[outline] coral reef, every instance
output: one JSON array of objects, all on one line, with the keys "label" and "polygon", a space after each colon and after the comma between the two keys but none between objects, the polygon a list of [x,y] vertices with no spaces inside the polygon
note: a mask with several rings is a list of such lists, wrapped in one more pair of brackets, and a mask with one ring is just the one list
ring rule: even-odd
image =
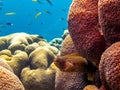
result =
[{"label": "coral reef", "polygon": [[48,90],[53,90],[55,89],[54,84],[55,86],[55,71],[56,73],[55,69],[56,70],[54,65],[52,65],[53,60],[55,56],[55,54],[50,50],[44,46],[43,47],[39,47],[32,52],[31,53],[29,56],[29,63],[30,61],[29,67],[24,68],[22,71],[21,75],[21,79],[24,85],[26,90],[46,90],[50,89]]},{"label": "coral reef", "polygon": [[69,11],[68,20],[68,28],[72,39],[75,45],[76,50],[79,51],[80,54],[84,57],[93,62],[98,64],[101,55],[104,50],[105,45],[103,36],[101,35],[99,31],[98,15],[98,11],[97,7],[98,9],[97,3],[98,5],[98,0],[73,0]]},{"label": "coral reef", "polygon": [[[25,90],[54,90],[55,88],[55,76],[57,68],[56,67],[53,63],[53,60],[56,55],[59,54],[60,51],[55,47],[50,45],[44,38],[38,35],[32,35],[25,33],[16,33],[6,36],[0,37],[0,40],[2,40],[0,46],[1,44],[0,50],[1,48],[0,55],[0,66],[2,66],[8,69],[9,70],[13,71],[16,76],[21,80],[25,88]],[[16,85],[19,88],[15,89],[10,89],[13,90],[24,90],[22,89],[18,89],[20,88]],[[13,88],[15,87],[9,86],[7,86]],[[5,77],[8,79],[9,79],[9,77]],[[5,83],[3,82],[2,82],[3,84]],[[7,90],[9,89],[4,89]],[[10,85],[12,85],[11,83]],[[16,81],[17,83],[17,80]],[[14,84],[14,81],[13,82]]]},{"label": "coral reef", "polygon": [[[67,35],[67,36],[64,40],[62,44],[61,52],[59,56],[57,56],[54,60],[55,65],[59,67],[58,68],[61,70],[57,70],[56,74],[55,85],[55,89],[58,90],[83,90],[84,87],[89,83],[87,73],[86,75],[87,69],[87,67],[86,67],[88,64],[87,60],[79,55],[78,53],[77,55],[77,52],[75,48],[72,40],[70,36],[71,35]],[[61,83],[65,82],[64,83],[64,84]]]},{"label": "coral reef", "polygon": [[99,18],[100,23],[103,33],[105,39],[107,43],[112,44],[118,41],[120,41],[120,4],[119,6],[120,2],[119,0],[99,0],[98,6]]},{"label": "coral reef", "polygon": [[0,67],[0,90],[25,90],[24,87],[18,77],[12,72],[1,66]]},{"label": "coral reef", "polygon": [[109,48],[108,47],[102,55],[99,66],[100,76],[103,84],[107,90],[120,90],[120,81],[119,83],[120,79],[120,73],[119,75],[120,68],[120,64],[119,66],[120,60],[119,61],[120,56],[119,53],[120,55],[120,42],[119,42],[112,44]]},{"label": "coral reef", "polygon": [[9,65],[8,63],[7,65],[7,62],[1,58],[0,59],[0,66],[1,66],[12,72],[13,72],[13,70]]}]

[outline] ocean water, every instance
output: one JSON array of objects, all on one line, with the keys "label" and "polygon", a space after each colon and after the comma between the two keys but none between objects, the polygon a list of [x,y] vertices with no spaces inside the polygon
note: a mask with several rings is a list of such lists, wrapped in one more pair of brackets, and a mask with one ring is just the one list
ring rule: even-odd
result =
[{"label": "ocean water", "polygon": [[51,3],[50,3],[46,0],[38,0],[40,1],[34,0],[0,0],[0,36],[4,36],[10,34],[18,32],[25,32],[29,34],[37,34],[46,38],[48,42],[54,38],[60,38],[64,30],[68,28],[67,19],[69,7],[72,1],[73,0],[50,0]]}]

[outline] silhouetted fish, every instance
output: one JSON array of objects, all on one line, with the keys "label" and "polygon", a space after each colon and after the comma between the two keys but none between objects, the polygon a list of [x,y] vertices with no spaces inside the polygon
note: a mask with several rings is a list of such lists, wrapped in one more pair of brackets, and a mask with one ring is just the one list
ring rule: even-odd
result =
[{"label": "silhouetted fish", "polygon": [[13,26],[13,23],[9,22],[7,22],[6,25],[11,26]]},{"label": "silhouetted fish", "polygon": [[53,5],[51,1],[49,0],[45,0],[51,5]]},{"label": "silhouetted fish", "polygon": [[50,11],[46,10],[43,11],[48,14],[52,14]]}]

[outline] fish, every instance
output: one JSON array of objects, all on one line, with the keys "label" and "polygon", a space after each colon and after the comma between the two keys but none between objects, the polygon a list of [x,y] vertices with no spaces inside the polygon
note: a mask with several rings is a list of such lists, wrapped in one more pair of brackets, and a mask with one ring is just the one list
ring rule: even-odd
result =
[{"label": "fish", "polygon": [[15,15],[17,13],[13,12],[9,12],[5,13],[5,15]]},{"label": "fish", "polygon": [[39,0],[32,0],[32,2],[39,2],[37,3],[41,4],[43,3]]},{"label": "fish", "polygon": [[45,0],[51,5],[53,5],[51,1],[49,0]]},{"label": "fish", "polygon": [[61,19],[60,17],[60,21],[63,21],[64,20],[63,16]]},{"label": "fish", "polygon": [[37,2],[39,0],[32,0],[32,2]]},{"label": "fish", "polygon": [[43,3],[39,0],[36,1],[40,4],[41,4]]},{"label": "fish", "polygon": [[77,53],[76,52],[74,53],[69,54],[62,56],[58,56],[55,58],[54,59],[54,63],[61,71],[68,72],[74,72],[72,71],[77,72],[78,71],[83,72],[87,72],[87,68],[88,64],[87,60],[81,56]]},{"label": "fish", "polygon": [[43,13],[39,12],[35,15],[35,18],[37,18]]},{"label": "fish", "polygon": [[13,23],[9,22],[7,22],[6,25],[11,26],[13,26]]},{"label": "fish", "polygon": [[50,11],[46,10],[43,11],[48,14],[52,14]]}]

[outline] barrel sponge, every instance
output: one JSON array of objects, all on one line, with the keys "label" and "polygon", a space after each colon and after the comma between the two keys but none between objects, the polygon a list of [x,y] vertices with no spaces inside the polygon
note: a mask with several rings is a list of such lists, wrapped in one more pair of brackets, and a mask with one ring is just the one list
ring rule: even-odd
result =
[{"label": "barrel sponge", "polygon": [[51,52],[48,48],[44,47],[39,47],[36,49],[29,55],[30,67],[34,69],[39,68],[48,68],[53,61],[53,60],[55,56],[52,52],[52,50]]},{"label": "barrel sponge", "polygon": [[99,0],[98,7],[98,11],[100,24],[103,31],[103,34],[106,41],[111,44],[116,42],[119,41],[120,41],[120,0]]},{"label": "barrel sponge", "polygon": [[[83,89],[88,83],[87,77],[85,73],[77,72],[64,72],[59,70],[58,69],[56,73],[55,84],[55,89],[58,90],[83,90]],[[54,62],[55,64],[57,59],[57,62],[59,58],[57,57],[59,57],[63,60],[59,60],[60,62],[63,61],[61,62],[65,61],[64,64],[68,61],[66,60],[65,60],[61,57],[66,57],[64,56],[70,54],[75,53],[77,52],[75,48],[72,40],[70,35],[67,35],[63,42],[61,50],[60,56],[56,57],[54,60]],[[63,83],[64,81],[64,85]]]},{"label": "barrel sponge", "polygon": [[28,59],[29,61],[27,53],[23,51],[17,50],[17,52],[16,50],[14,54],[11,59],[12,60],[7,61],[7,62],[11,67],[16,75],[19,77],[20,77],[21,70],[28,65]]},{"label": "barrel sponge", "polygon": [[107,48],[103,54],[102,54],[99,66],[100,76],[102,83],[105,87],[107,90],[120,90],[120,42],[118,42],[113,44],[108,48]]},{"label": "barrel sponge", "polygon": [[88,83],[87,78],[88,77],[84,75],[86,74],[79,72],[65,72],[57,71],[56,75],[55,84],[55,89],[58,90],[83,90],[83,89]]},{"label": "barrel sponge", "polygon": [[13,73],[5,68],[0,66],[0,90],[25,90],[21,82],[17,76]]},{"label": "barrel sponge", "polygon": [[7,63],[4,59],[0,58],[0,66],[1,66],[12,72],[13,72],[13,70],[9,65],[8,63],[7,65]]},{"label": "barrel sponge", "polygon": [[101,55],[104,50],[105,45],[103,36],[100,33],[98,29],[99,29],[98,24],[99,26],[98,19],[98,9],[97,11],[98,6],[97,3],[98,5],[98,0],[73,0],[72,4],[71,5],[68,17],[68,28],[72,39],[74,43],[75,47],[83,57],[87,58],[89,60],[99,60]]},{"label": "barrel sponge", "polygon": [[63,55],[69,54],[73,52],[77,52],[76,51],[74,44],[70,35],[71,34],[67,35],[62,44],[61,52],[61,56],[65,56]]}]

